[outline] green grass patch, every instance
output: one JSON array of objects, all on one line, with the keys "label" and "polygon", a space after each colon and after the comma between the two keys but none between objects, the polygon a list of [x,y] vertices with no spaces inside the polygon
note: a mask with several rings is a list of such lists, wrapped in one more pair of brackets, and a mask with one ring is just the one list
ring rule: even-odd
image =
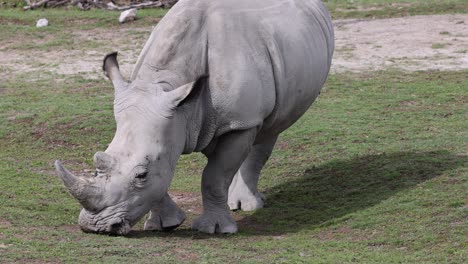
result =
[{"label": "green grass patch", "polygon": [[441,43],[434,43],[436,44],[432,44],[431,48],[434,49],[441,49],[447,46],[445,45],[447,44]]},{"label": "green grass patch", "polygon": [[[18,74],[2,83],[0,111],[0,184],[0,262],[123,262],[152,263],[158,262],[255,263],[261,262],[298,263],[466,263],[467,170],[466,141],[467,137],[466,106],[467,71],[457,72],[420,72],[408,74],[399,72],[377,72],[366,74],[332,75],[320,97],[302,119],[281,136],[260,181],[260,189],[267,195],[268,203],[266,208],[251,213],[235,212],[241,233],[229,236],[208,236],[189,231],[190,221],[199,213],[199,200],[182,204],[190,219],[179,229],[170,233],[142,232],[140,222],[128,237],[112,237],[82,233],[76,223],[80,207],[69,195],[53,172],[53,160],[60,159],[76,173],[90,173],[85,169],[92,169],[92,155],[99,150],[104,150],[112,138],[115,129],[112,111],[113,90],[107,81],[50,75],[32,81],[25,75]],[[199,154],[185,156],[180,160],[172,187],[173,191],[197,196],[199,192],[200,174],[206,160]]]},{"label": "green grass patch", "polygon": [[[0,34],[3,44],[2,50],[10,49],[29,50],[35,49],[44,50],[54,49],[58,47],[65,47],[76,50],[105,45],[97,41],[91,39],[97,34],[103,33],[95,30],[105,30],[108,32],[118,29],[127,29],[130,31],[135,28],[154,26],[165,14],[168,10],[160,9],[147,9],[139,10],[137,20],[131,23],[121,24],[117,21],[121,12],[91,9],[93,10],[85,11],[72,8],[70,9],[48,9],[28,11],[23,11],[19,9],[0,9]],[[50,26],[42,28],[36,28],[36,21],[42,18],[47,18]],[[78,32],[79,29],[84,37],[79,38],[71,33]]]},{"label": "green grass patch", "polygon": [[[20,9],[0,9],[0,21],[2,25],[10,25],[35,26],[38,19],[47,18],[51,27],[58,26],[63,27],[78,28],[82,29],[99,27],[128,26],[129,24],[119,24],[118,19],[120,12],[118,11],[111,11],[99,9],[93,9],[85,11],[75,8],[64,8],[40,9],[28,11],[24,11]],[[167,13],[167,9],[142,9],[138,11],[137,20],[130,24],[133,26],[147,24],[156,22]]]},{"label": "green grass patch", "polygon": [[[464,0],[397,0],[393,1],[385,0],[323,0],[335,19],[342,18],[378,18],[399,17],[413,15],[445,14],[458,13],[468,13],[468,3]],[[48,19],[52,27],[59,24],[82,29],[90,29],[100,27],[106,27],[119,26],[118,19],[120,12],[97,9],[92,9],[87,11],[83,11],[76,8],[65,8],[43,9],[24,11],[19,8],[9,8],[13,5],[6,5],[7,8],[0,9],[0,28],[7,26],[15,25],[25,27],[30,27],[34,26],[37,20],[44,17]],[[163,9],[142,9],[138,11],[138,20],[129,24],[134,25],[153,25],[168,11]],[[128,23],[120,26],[127,27]]]},{"label": "green grass patch", "polygon": [[[184,200],[181,206],[188,214],[188,220],[177,231],[164,233],[142,231],[141,222],[128,237],[113,237],[81,233],[76,223],[80,207],[67,192],[55,174],[52,162],[59,158],[76,174],[91,174],[93,153],[106,149],[113,136],[115,127],[112,110],[113,90],[108,81],[87,79],[78,75],[61,75],[37,70],[22,74],[0,64],[0,70],[7,73],[0,86],[0,263],[32,262],[153,263],[269,263],[467,263],[466,228],[468,175],[466,102],[467,72],[426,72],[406,73],[393,71],[331,75],[321,95],[308,112],[292,127],[282,134],[260,181],[260,189],[268,197],[267,207],[251,213],[237,212],[233,214],[238,221],[240,233],[228,236],[198,234],[189,229],[191,221],[200,211],[199,195],[201,172],[206,161],[201,154],[183,156],[179,162],[171,191],[193,199]],[[16,52],[49,50],[72,50],[103,45],[96,39],[75,38],[76,33],[93,33],[128,27],[128,36],[145,39],[148,33],[131,29],[155,24],[166,11],[153,9],[139,11],[139,20],[130,24],[119,25],[117,19],[119,12],[49,9],[24,12],[17,9],[0,9],[0,35],[6,48]],[[326,2],[335,17],[382,17],[412,14],[466,12],[466,3],[457,0],[437,1],[330,1]],[[49,19],[51,27],[35,29],[35,21],[43,16]]]}]

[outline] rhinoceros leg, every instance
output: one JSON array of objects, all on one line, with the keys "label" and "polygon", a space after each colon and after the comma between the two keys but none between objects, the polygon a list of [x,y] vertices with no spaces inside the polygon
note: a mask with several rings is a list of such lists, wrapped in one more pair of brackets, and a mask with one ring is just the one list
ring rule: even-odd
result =
[{"label": "rhinoceros leg", "polygon": [[151,230],[166,231],[171,230],[176,228],[183,223],[186,218],[185,214],[175,203],[167,193],[162,201],[151,209],[149,217],[146,221],[144,225],[144,230]]},{"label": "rhinoceros leg", "polygon": [[275,136],[259,144],[254,145],[248,156],[234,177],[229,189],[228,204],[231,210],[235,210],[240,209],[246,211],[250,211],[264,207],[265,198],[262,194],[258,192],[257,186],[261,170],[270,156],[276,142],[277,136]]},{"label": "rhinoceros leg", "polygon": [[228,190],[233,177],[249,153],[255,137],[256,132],[256,128],[247,130],[232,132],[221,137],[213,150],[209,153],[205,153],[208,159],[208,163],[204,170],[202,177],[202,197],[204,210],[201,216],[193,222],[192,229],[207,233],[233,233],[237,232],[237,226],[233,218],[231,217],[229,207],[227,206]]}]

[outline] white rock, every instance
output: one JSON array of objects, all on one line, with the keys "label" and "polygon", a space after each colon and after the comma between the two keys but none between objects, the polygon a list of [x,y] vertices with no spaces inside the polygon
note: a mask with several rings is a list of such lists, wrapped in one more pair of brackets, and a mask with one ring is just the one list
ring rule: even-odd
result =
[{"label": "white rock", "polygon": [[48,20],[44,18],[40,19],[37,22],[36,26],[37,28],[44,27],[48,26]]},{"label": "white rock", "polygon": [[121,23],[123,23],[135,20],[136,18],[137,10],[138,9],[134,8],[132,9],[131,9],[124,11],[120,14],[119,21]]},{"label": "white rock", "polygon": [[113,9],[117,9],[118,8],[114,3],[110,2],[108,3],[107,4],[108,8],[112,10]]}]

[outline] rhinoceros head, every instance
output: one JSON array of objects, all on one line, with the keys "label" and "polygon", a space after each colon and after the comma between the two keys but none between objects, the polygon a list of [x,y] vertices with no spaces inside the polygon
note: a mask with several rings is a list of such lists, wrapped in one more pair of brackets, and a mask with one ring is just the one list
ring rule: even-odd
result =
[{"label": "rhinoceros head", "polygon": [[116,132],[113,140],[105,152],[97,152],[94,156],[96,171],[94,177],[75,176],[57,161],[55,165],[58,173],[68,190],[79,202],[83,207],[79,217],[79,224],[83,231],[87,232],[104,233],[123,235],[127,234],[133,225],[161,200],[166,193],[171,181],[176,163],[185,146],[186,132],[186,122],[182,115],[175,114],[179,106],[197,86],[197,82],[187,84],[167,92],[153,84],[152,89],[147,89],[137,82],[127,83],[120,73],[116,59],[117,53],[107,55],[104,61],[104,70],[113,83],[115,90],[114,113],[116,121]]}]

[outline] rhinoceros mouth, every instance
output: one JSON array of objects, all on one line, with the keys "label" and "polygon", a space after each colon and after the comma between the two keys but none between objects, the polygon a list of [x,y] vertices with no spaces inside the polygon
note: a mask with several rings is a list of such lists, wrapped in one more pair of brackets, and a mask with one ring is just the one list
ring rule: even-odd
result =
[{"label": "rhinoceros mouth", "polygon": [[86,233],[93,233],[115,235],[124,235],[128,234],[131,230],[131,224],[122,214],[105,217],[98,214],[94,214],[90,212],[85,209],[83,209],[80,214],[79,220],[79,224],[82,231]]}]

